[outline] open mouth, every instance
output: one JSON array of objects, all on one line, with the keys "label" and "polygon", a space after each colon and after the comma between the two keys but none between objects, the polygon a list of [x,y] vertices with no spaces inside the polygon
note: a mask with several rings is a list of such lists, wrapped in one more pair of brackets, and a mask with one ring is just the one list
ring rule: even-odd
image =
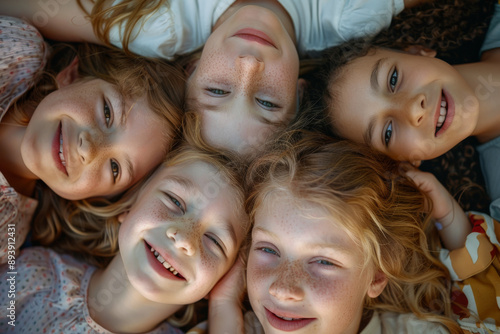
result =
[{"label": "open mouth", "polygon": [[445,122],[448,112],[448,104],[446,100],[446,97],[442,93],[440,105],[439,115],[436,126],[435,134],[436,136],[438,132],[442,127]]},{"label": "open mouth", "polygon": [[64,154],[63,143],[62,124],[60,123],[54,136],[52,143],[51,153],[57,169],[68,176],[68,172],[66,167],[67,165]]},{"label": "open mouth", "polygon": [[178,271],[161,256],[155,249],[148,244],[149,248],[151,252],[159,263],[166,269],[175,276],[182,279],[185,279]]}]

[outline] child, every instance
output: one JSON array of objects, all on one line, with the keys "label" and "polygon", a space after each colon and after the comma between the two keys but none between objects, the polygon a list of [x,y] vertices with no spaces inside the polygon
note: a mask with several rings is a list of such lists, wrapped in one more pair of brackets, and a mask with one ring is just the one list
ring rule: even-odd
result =
[{"label": "child", "polygon": [[[409,178],[398,176],[398,163],[384,156],[379,157],[367,147],[344,141],[336,141],[318,134],[299,133],[298,139],[289,144],[281,144],[254,162],[247,175],[249,190],[247,207],[253,226],[246,273],[248,296],[258,322],[249,314],[245,315],[246,333],[259,332],[261,327],[265,333],[283,332],[314,333],[459,333],[460,329],[451,316],[448,272],[432,254],[437,248],[435,229],[425,210],[425,197]],[[219,285],[210,297],[211,309],[210,330],[217,333],[236,333],[236,328],[243,330],[243,318],[230,322],[230,310],[238,310],[238,288],[228,284],[224,290]],[[227,278],[223,282],[237,283]],[[217,321],[222,314],[224,322]]]},{"label": "child", "polygon": [[[414,5],[423,2],[416,0],[372,1],[364,0],[350,1],[328,0],[303,1],[217,0],[125,1],[104,1],[73,0],[62,5],[54,4],[50,6],[50,16],[44,15],[37,1],[25,0],[25,6],[2,3],[0,11],[12,15],[28,18],[41,29],[43,34],[49,38],[68,40],[83,40],[99,43],[112,44],[142,55],[166,58],[195,51],[203,47],[199,60],[191,61],[187,68],[189,78],[187,90],[188,108],[199,112],[203,115],[204,135],[213,145],[234,150],[247,155],[256,150],[279,125],[287,124],[294,116],[298,107],[298,100],[302,90],[302,81],[298,79],[299,72],[298,51],[303,55],[310,54],[339,43],[353,36],[374,34],[389,23],[392,16],[399,12],[407,5]],[[90,25],[86,13],[90,13]]]},{"label": "child", "polygon": [[[128,333],[180,333],[163,321],[182,308],[205,297],[214,285],[232,265],[249,227],[249,221],[243,207],[244,195],[242,184],[243,171],[242,166],[228,155],[199,146],[195,138],[190,145],[186,144],[171,153],[165,161],[130,200],[130,205],[115,218],[121,225],[119,232],[119,252],[105,269],[98,269],[78,261],[67,255],[60,255],[51,250],[39,247],[31,247],[23,250],[15,263],[16,274],[9,273],[13,268],[2,267],[0,289],[4,294],[1,303],[4,311],[11,303],[15,303],[15,317],[9,317],[9,311],[1,313],[0,332],[56,332],[99,333],[107,332]],[[7,278],[15,274],[16,285],[15,296],[7,298],[10,285]]]},{"label": "child", "polygon": [[326,112],[327,121],[335,134],[348,139],[367,144],[397,160],[408,161],[418,164],[422,160],[431,159],[445,153],[468,136],[475,136],[482,145],[478,147],[482,169],[489,194],[493,202],[490,208],[492,217],[500,219],[500,175],[497,170],[498,162],[493,160],[499,157],[497,139],[500,133],[500,114],[496,111],[500,101],[500,94],[496,94],[500,77],[498,38],[494,36],[499,24],[500,6],[496,5],[495,14],[485,39],[480,62],[452,66],[434,57],[436,52],[421,47],[411,46],[406,49],[410,52],[403,52],[373,45],[368,41],[357,40],[327,51],[325,60],[311,80],[314,86],[310,92],[313,100],[319,95],[320,112]]},{"label": "child", "polygon": [[[1,226],[3,243],[7,242],[5,237],[7,225],[16,224],[16,249],[24,242],[36,202],[27,198],[36,197],[35,186],[39,180],[62,199],[79,200],[99,197],[114,201],[122,193],[147,175],[160,163],[175,141],[181,121],[183,100],[184,77],[179,68],[165,62],[126,55],[122,52],[81,44],[77,50],[77,55],[60,71],[51,71],[53,66],[47,66],[45,76],[39,78],[34,88],[26,92],[16,90],[19,86],[15,80],[8,81],[5,88],[14,94],[4,96],[1,104],[9,107],[3,111],[0,126],[0,165],[2,188]],[[1,18],[8,27],[19,23],[17,19]],[[24,202],[30,203],[29,212],[25,208]],[[6,255],[2,244],[1,256]],[[6,37],[1,40],[9,45]],[[47,201],[45,194],[40,200]]]}]

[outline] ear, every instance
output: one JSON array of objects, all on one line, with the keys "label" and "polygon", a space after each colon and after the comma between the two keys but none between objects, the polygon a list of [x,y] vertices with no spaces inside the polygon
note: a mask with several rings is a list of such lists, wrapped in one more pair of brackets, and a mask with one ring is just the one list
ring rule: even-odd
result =
[{"label": "ear", "polygon": [[421,45],[412,45],[406,48],[403,50],[413,55],[417,55],[429,57],[436,57],[437,53],[438,52],[432,49],[428,48],[427,48]]},{"label": "ear", "polygon": [[118,218],[119,223],[123,223],[127,216],[128,216],[129,212],[128,210],[118,215],[117,220]]},{"label": "ear", "polygon": [[76,56],[71,63],[70,65],[69,65],[56,75],[56,79],[60,87],[63,87],[68,85],[72,83],[77,79],[79,78],[78,71],[78,59]]},{"label": "ear", "polygon": [[375,298],[379,296],[383,291],[384,290],[386,285],[387,285],[388,280],[385,274],[378,270],[375,274],[373,279],[368,289],[367,294],[370,298]]}]

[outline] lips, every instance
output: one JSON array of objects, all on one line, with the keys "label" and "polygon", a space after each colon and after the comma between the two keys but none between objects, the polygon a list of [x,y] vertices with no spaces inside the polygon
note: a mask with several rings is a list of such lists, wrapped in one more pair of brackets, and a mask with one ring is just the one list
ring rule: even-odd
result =
[{"label": "lips", "polygon": [[239,30],[232,36],[236,37],[250,41],[256,42],[263,45],[271,46],[275,48],[277,48],[276,46],[270,37],[260,30],[249,28]]},{"label": "lips", "polygon": [[179,273],[177,269],[168,262],[165,259],[156,249],[146,242],[145,241],[145,245],[148,256],[148,259],[153,268],[162,276],[170,279],[177,280],[185,280],[184,276]]},{"label": "lips", "polygon": [[297,330],[302,328],[308,325],[316,319],[314,318],[301,318],[296,315],[287,314],[283,312],[277,311],[278,310],[271,311],[264,307],[266,315],[268,321],[271,326],[279,330],[289,332]]},{"label": "lips", "polygon": [[63,144],[62,123],[60,123],[57,129],[53,139],[52,146],[52,154],[54,162],[55,162],[56,168],[66,175],[68,175],[64,153]]}]

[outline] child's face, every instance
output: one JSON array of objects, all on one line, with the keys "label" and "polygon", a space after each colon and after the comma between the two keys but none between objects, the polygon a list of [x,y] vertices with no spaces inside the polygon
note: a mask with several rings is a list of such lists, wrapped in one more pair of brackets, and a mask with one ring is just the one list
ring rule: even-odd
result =
[{"label": "child's face", "polygon": [[152,177],[129,212],[121,217],[123,221],[119,234],[119,244],[121,257],[131,285],[147,299],[161,303],[184,305],[198,301],[207,295],[215,284],[233,264],[244,236],[245,225],[248,221],[235,189],[224,181],[213,166],[202,162],[184,163],[171,167],[161,167]]},{"label": "child's face", "polygon": [[296,48],[292,40],[276,15],[270,10],[255,6],[246,6],[231,16],[211,34],[204,47],[201,58],[188,83],[188,98],[196,101],[195,105],[202,114],[203,133],[207,141],[216,146],[231,149],[243,153],[262,144],[273,128],[271,123],[291,121],[297,107],[297,90],[299,63]]},{"label": "child's face", "polygon": [[26,166],[60,196],[72,200],[101,196],[111,196],[121,193],[135,183],[163,160],[167,143],[164,134],[164,123],[160,122],[144,99],[128,101],[119,93],[115,85],[99,79],[74,82],[48,95],[37,107],[29,123],[21,147],[21,153]]},{"label": "child's face", "polygon": [[277,195],[257,210],[247,268],[248,293],[252,307],[267,334],[288,331],[299,333],[356,333],[359,326],[366,295],[373,296],[372,277],[369,270],[362,271],[363,257],[361,250],[340,226],[338,222],[327,217],[326,211],[317,205],[305,203],[286,195],[279,197]]},{"label": "child's face", "polygon": [[334,126],[341,136],[359,142],[368,144],[397,160],[408,161],[416,161],[434,158],[446,152],[471,134],[475,127],[478,115],[478,102],[471,88],[455,68],[439,59],[377,48],[376,52],[355,60],[346,66],[337,83],[333,83],[332,90],[339,93],[334,99],[333,105],[330,111]]}]

